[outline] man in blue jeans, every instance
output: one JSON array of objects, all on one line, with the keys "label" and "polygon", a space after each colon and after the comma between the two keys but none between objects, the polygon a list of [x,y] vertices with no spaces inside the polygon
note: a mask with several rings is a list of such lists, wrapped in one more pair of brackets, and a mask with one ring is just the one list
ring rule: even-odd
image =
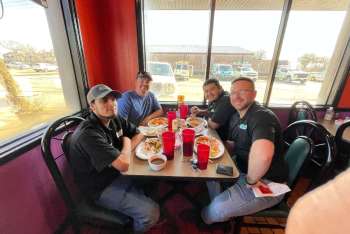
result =
[{"label": "man in blue jeans", "polygon": [[128,177],[119,174],[128,170],[130,159],[132,149],[143,139],[143,136],[134,125],[117,115],[117,108],[116,99],[122,95],[105,85],[100,84],[91,88],[87,95],[87,99],[90,106],[91,112],[90,116],[78,126],[72,136],[70,150],[71,162],[76,181],[85,197],[102,206],[110,209],[118,211],[132,218],[135,232],[145,232],[159,220],[159,206],[152,200],[144,195],[142,191],[136,187]]},{"label": "man in blue jeans", "polygon": [[287,180],[288,168],[282,156],[282,133],[280,124],[277,118],[273,112],[255,102],[256,92],[254,83],[250,78],[240,77],[232,82],[230,93],[230,101],[232,105],[237,111],[231,118],[228,138],[234,145],[231,155],[235,155],[236,164],[241,173],[237,183],[222,192],[220,184],[216,182],[211,181],[207,183],[210,197],[212,200],[210,204],[202,210],[201,214],[202,218],[206,224],[226,221],[233,217],[248,215],[273,206],[280,202],[283,198],[283,195],[275,197],[265,197],[259,198],[255,197],[252,188],[254,187],[265,186],[270,181],[283,183]]}]

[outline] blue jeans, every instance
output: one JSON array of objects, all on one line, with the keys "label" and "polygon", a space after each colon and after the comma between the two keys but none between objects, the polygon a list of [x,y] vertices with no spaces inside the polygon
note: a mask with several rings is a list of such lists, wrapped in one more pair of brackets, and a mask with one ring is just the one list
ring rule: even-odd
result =
[{"label": "blue jeans", "polygon": [[96,202],[98,204],[102,206],[110,209],[115,210],[128,216],[133,219],[133,224],[135,232],[145,232],[157,222],[160,214],[159,210],[159,206],[151,199],[147,197],[143,194],[143,191],[136,188],[132,184],[131,180],[128,177],[120,176],[114,180],[111,185],[110,185],[104,189],[100,197]]},{"label": "blue jeans", "polygon": [[224,191],[225,192],[220,193],[220,185],[218,182],[212,181],[207,182],[209,193],[212,200],[210,204],[202,210],[201,215],[205,223],[210,224],[217,222],[223,222],[228,220],[233,217],[242,216],[252,214],[265,209],[273,206],[279,203],[283,199],[284,195],[282,195],[275,197],[268,197],[256,198],[251,188],[248,188],[245,182],[245,174],[241,174],[238,180],[235,184]]}]

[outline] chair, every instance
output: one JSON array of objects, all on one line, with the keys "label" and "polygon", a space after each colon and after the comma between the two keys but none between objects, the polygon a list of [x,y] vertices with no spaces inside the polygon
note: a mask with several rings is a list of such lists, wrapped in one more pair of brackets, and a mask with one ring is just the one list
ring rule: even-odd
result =
[{"label": "chair", "polygon": [[[56,159],[60,158],[61,155],[65,155],[69,165],[70,156],[73,156],[68,154],[70,138],[75,126],[84,120],[83,118],[72,116],[68,116],[57,120],[47,128],[41,142],[41,148],[43,157],[60,194],[62,197],[68,209],[68,213],[64,222],[55,233],[63,233],[68,226],[71,225],[75,233],[80,233],[80,226],[83,224],[88,224],[102,228],[106,228],[118,230],[125,228],[126,230],[131,222],[130,218],[120,213],[99,206],[79,196],[77,200],[73,198],[73,193],[69,190],[62,173],[57,164]],[[60,151],[56,149],[61,146],[62,152],[54,156],[54,153]]]},{"label": "chair", "polygon": [[[313,148],[314,147],[312,141],[308,138],[304,136],[300,136],[295,139],[290,145],[285,155],[285,160],[288,166],[289,170],[288,178],[287,183],[292,190],[295,185],[296,180],[302,167],[308,156],[312,154]],[[281,202],[273,207],[258,212],[247,216],[260,217],[273,217],[286,218],[288,215],[290,209],[287,202],[289,195],[288,193]],[[260,228],[276,228],[283,229],[285,225],[278,224],[244,223],[244,217],[236,217],[235,220],[235,234],[240,233],[240,228],[244,226],[252,226]]]},{"label": "chair", "polygon": [[350,154],[350,141],[343,138],[344,131],[349,127],[350,127],[350,121],[346,121],[348,122],[345,122],[339,126],[336,132],[335,138],[335,142],[337,150],[336,163],[336,169],[340,172],[350,167],[350,160],[349,162]]},{"label": "chair", "polygon": [[306,136],[313,142],[314,148],[312,155],[310,157],[310,162],[312,162],[308,164],[308,169],[303,171],[304,176],[310,178],[312,183],[310,184],[309,189],[315,188],[316,187],[330,179],[332,176],[335,159],[335,153],[334,140],[332,135],[319,123],[312,120],[300,120],[294,122],[288,126],[285,130],[283,135],[284,141],[287,146],[290,145],[293,140],[300,136]]},{"label": "chair", "polygon": [[288,124],[290,124],[296,121],[301,120],[305,120],[307,119],[312,120],[317,122],[317,116],[315,111],[311,104],[305,101],[297,101],[291,106],[288,119]]}]

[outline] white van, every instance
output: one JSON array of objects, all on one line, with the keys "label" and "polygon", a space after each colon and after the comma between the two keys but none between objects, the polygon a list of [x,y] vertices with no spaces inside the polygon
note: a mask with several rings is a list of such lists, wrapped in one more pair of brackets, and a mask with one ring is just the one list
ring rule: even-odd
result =
[{"label": "white van", "polygon": [[172,68],[170,64],[166,62],[151,62],[147,63],[147,70],[151,75],[153,79],[150,90],[156,95],[159,96],[167,96],[171,95],[172,96],[176,94],[176,82],[174,74]]}]

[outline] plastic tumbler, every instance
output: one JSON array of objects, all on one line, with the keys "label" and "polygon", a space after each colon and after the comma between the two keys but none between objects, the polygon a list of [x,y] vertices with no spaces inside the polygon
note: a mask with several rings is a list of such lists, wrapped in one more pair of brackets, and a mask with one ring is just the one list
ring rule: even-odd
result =
[{"label": "plastic tumbler", "polygon": [[175,140],[175,133],[171,131],[166,131],[162,133],[163,150],[163,154],[166,155],[167,159],[167,160],[171,160],[174,158]]},{"label": "plastic tumbler", "polygon": [[176,111],[169,111],[168,113],[167,111],[168,125],[168,130],[171,131],[172,131],[172,123],[173,119],[176,119]]},{"label": "plastic tumbler", "polygon": [[197,149],[198,169],[203,170],[207,169],[208,162],[209,158],[210,150],[210,146],[206,144],[198,144]]},{"label": "plastic tumbler", "polygon": [[194,140],[195,136],[195,131],[192,129],[185,129],[182,131],[183,147],[183,155],[186,157],[192,157],[193,153]]},{"label": "plastic tumbler", "polygon": [[186,119],[188,112],[189,109],[187,104],[181,104],[179,108],[180,114],[180,118],[182,119]]}]

